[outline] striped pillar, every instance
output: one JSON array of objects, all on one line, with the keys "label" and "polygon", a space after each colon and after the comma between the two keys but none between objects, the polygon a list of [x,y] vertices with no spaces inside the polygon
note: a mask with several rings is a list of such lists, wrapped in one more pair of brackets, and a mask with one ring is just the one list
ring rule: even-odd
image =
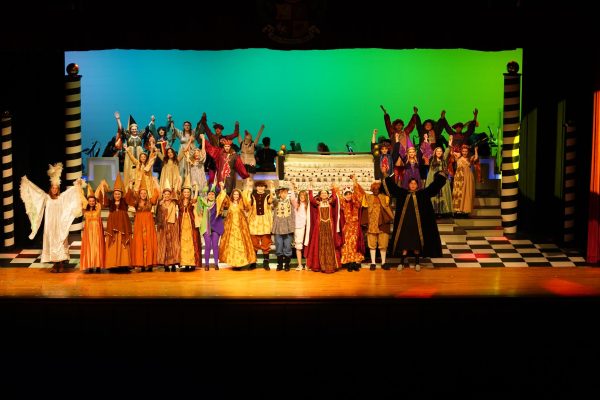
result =
[{"label": "striped pillar", "polygon": [[12,154],[12,119],[9,112],[5,111],[2,115],[1,123],[2,141],[2,179],[3,193],[2,197],[3,201],[2,205],[3,217],[3,245],[5,249],[9,249],[15,246],[14,233],[13,177]]},{"label": "striped pillar", "polygon": [[504,74],[504,92],[503,125],[502,160],[501,199],[501,209],[502,223],[504,234],[515,234],[517,230],[518,188],[519,154],[520,105],[520,92],[521,74],[518,73],[519,65],[513,61],[508,64],[508,73]]},{"label": "striped pillar", "polygon": [[[68,74],[65,77],[65,141],[66,155],[65,160],[66,182],[69,186],[75,180],[82,177],[81,134],[81,78],[77,64],[69,64],[66,69]],[[70,231],[78,231],[82,229],[82,217],[78,217],[74,221],[70,228]]]},{"label": "striped pillar", "polygon": [[576,127],[572,125],[566,124],[565,140],[564,155],[565,153],[564,164],[563,196],[564,206],[563,243],[573,242],[575,237],[574,233],[575,211],[575,188],[576,166]]}]

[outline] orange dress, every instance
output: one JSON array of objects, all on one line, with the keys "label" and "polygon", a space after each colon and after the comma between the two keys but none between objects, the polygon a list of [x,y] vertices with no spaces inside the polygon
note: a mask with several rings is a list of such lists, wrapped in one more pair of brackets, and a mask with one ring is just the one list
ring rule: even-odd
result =
[{"label": "orange dress", "polygon": [[116,267],[128,267],[131,265],[130,250],[130,244],[132,233],[131,224],[127,210],[128,206],[126,200],[122,198],[117,206],[113,198],[109,204],[109,215],[107,221],[107,226],[105,231],[106,247],[105,265],[107,268]]},{"label": "orange dress", "polygon": [[127,191],[126,197],[127,203],[135,207],[136,211],[135,215],[133,231],[133,236],[131,248],[131,265],[134,267],[144,267],[157,265],[157,237],[152,210],[153,205],[157,203],[159,192],[155,189],[152,196],[144,202],[140,199],[137,193],[130,190]]},{"label": "orange dress", "polygon": [[342,264],[353,263],[360,263],[364,258],[364,241],[358,238],[362,239],[362,233],[359,215],[361,209],[363,194],[362,188],[355,184],[355,190],[350,201],[343,199],[340,200],[340,206],[343,214],[342,227],[343,242],[341,250],[341,260]]},{"label": "orange dress", "polygon": [[82,236],[80,260],[80,270],[86,270],[89,268],[105,268],[105,263],[104,231],[101,216],[101,205],[97,203],[94,209],[87,211],[87,200],[84,196],[83,201],[83,213],[85,221]]}]

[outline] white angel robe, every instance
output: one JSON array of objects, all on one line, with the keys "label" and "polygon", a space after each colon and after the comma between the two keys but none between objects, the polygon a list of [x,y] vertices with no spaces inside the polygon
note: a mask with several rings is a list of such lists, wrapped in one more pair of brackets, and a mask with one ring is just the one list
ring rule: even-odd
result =
[{"label": "white angel robe", "polygon": [[69,245],[68,240],[69,228],[75,218],[82,215],[82,206],[80,194],[81,189],[78,185],[69,187],[65,192],[61,193],[57,199],[53,199],[45,192],[23,176],[21,180],[20,191],[21,197],[25,204],[26,212],[30,220],[32,231],[28,238],[33,239],[38,231],[44,215],[45,219],[41,263],[49,263],[69,260]]}]

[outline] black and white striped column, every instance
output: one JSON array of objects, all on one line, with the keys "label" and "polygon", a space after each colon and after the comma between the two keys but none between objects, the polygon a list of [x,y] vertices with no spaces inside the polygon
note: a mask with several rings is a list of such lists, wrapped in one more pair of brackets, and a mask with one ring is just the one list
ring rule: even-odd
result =
[{"label": "black and white striped column", "polygon": [[[68,74],[65,77],[65,143],[66,153],[65,162],[66,182],[69,186],[75,180],[82,177],[81,134],[81,76],[78,75],[79,69],[78,64],[69,64],[66,69]],[[78,217],[74,221],[70,228],[70,231],[78,231],[82,229],[82,217]]]},{"label": "black and white striped column", "polygon": [[517,230],[518,188],[519,154],[520,103],[520,92],[521,74],[518,73],[519,65],[513,61],[507,65],[508,73],[504,74],[504,93],[503,126],[502,160],[501,199],[501,211],[502,223],[504,234],[515,234]]},{"label": "black and white striped column", "polygon": [[576,156],[576,127],[572,124],[566,124],[564,155],[565,154],[564,164],[563,195],[564,208],[563,241],[565,243],[573,242],[575,238],[575,200]]},{"label": "black and white striped column", "polygon": [[9,112],[5,111],[2,115],[1,122],[2,164],[2,186],[3,190],[2,194],[3,228],[3,245],[4,249],[9,249],[15,246],[14,230],[13,177],[12,150],[12,118]]}]

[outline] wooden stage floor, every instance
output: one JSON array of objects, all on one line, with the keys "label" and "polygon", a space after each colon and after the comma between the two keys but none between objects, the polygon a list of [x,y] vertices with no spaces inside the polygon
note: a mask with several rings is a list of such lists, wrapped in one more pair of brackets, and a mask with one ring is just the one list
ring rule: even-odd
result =
[{"label": "wooden stage floor", "polygon": [[60,274],[51,274],[48,269],[24,268],[0,268],[0,298],[117,299],[176,299],[181,298],[194,299],[231,300],[255,299],[270,300],[382,299],[476,297],[515,297],[600,296],[600,269],[589,267],[561,268],[530,268],[458,268],[425,268],[418,272],[411,269],[385,271],[381,270],[371,271],[367,269],[350,273],[344,270],[331,275],[306,271],[266,271],[259,269],[252,271],[233,271],[229,269],[188,272],[165,273],[161,270],[149,273],[133,272],[126,274],[107,273],[86,275],[76,269]]}]

